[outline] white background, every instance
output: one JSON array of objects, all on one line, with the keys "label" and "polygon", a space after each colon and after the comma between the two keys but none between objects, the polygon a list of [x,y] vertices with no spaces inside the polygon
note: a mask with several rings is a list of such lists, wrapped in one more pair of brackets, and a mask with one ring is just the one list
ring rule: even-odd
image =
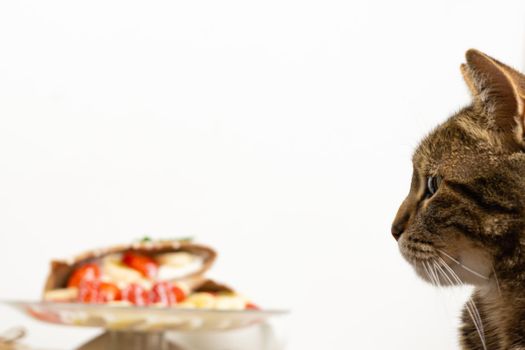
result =
[{"label": "white background", "polygon": [[[221,255],[211,275],[232,284],[264,306],[293,308],[290,349],[455,349],[457,316],[467,291],[438,291],[419,280],[400,256],[388,229],[398,206],[408,190],[411,169],[410,155],[421,136],[469,100],[458,70],[465,50],[474,46],[518,68],[524,68],[525,1],[439,1],[284,1],[32,1],[1,1],[0,12],[0,299],[38,299],[50,258],[67,256],[88,248],[129,241],[147,234],[159,237],[193,236],[216,247]],[[0,328],[21,324],[30,327],[30,342],[44,346],[67,348],[90,337],[95,332],[42,325],[0,305]]]}]

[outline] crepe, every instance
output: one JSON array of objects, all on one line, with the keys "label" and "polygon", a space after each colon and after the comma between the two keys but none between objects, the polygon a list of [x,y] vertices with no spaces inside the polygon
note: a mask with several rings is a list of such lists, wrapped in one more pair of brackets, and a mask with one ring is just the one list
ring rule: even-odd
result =
[{"label": "crepe", "polygon": [[44,287],[44,294],[50,291],[60,289],[66,288],[68,280],[75,269],[87,263],[99,262],[104,258],[110,255],[128,252],[133,252],[153,257],[157,255],[165,253],[186,252],[193,254],[202,258],[202,265],[198,270],[178,278],[173,279],[173,281],[187,284],[191,290],[204,286],[208,280],[203,276],[212,266],[217,256],[216,252],[212,248],[202,245],[196,244],[186,241],[144,241],[126,245],[118,245],[105,248],[87,251],[67,260],[53,260],[51,263],[50,271]]}]

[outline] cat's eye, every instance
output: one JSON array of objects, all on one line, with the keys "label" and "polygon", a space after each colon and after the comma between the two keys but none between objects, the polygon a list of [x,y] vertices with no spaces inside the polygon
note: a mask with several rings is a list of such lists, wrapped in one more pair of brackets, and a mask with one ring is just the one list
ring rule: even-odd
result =
[{"label": "cat's eye", "polygon": [[435,194],[435,193],[438,189],[441,181],[441,177],[437,176],[431,176],[427,177],[427,194],[429,197]]}]

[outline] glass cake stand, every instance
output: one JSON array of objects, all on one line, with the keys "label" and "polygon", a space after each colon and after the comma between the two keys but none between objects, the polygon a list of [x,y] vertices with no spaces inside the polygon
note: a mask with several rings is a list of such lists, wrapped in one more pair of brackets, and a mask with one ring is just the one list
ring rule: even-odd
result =
[{"label": "glass cake stand", "polygon": [[97,327],[105,329],[105,333],[79,348],[83,350],[113,349],[212,350],[280,350],[284,348],[284,337],[283,324],[285,317],[289,312],[285,310],[216,310],[125,306],[116,306],[70,303],[15,301],[4,301],[4,303],[38,320],[48,323],[80,327]]}]

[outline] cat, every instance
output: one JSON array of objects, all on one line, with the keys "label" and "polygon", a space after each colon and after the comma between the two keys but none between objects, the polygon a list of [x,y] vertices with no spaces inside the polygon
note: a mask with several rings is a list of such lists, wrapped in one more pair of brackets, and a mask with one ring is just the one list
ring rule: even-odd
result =
[{"label": "cat", "polygon": [[473,101],[436,128],[421,141],[413,156],[413,174],[409,193],[399,208],[391,229],[403,257],[410,263],[421,278],[436,285],[460,285],[464,283],[476,286],[474,292],[462,311],[459,342],[463,350],[525,350],[525,75],[479,51],[472,49],[466,52],[466,61],[460,68]]}]

